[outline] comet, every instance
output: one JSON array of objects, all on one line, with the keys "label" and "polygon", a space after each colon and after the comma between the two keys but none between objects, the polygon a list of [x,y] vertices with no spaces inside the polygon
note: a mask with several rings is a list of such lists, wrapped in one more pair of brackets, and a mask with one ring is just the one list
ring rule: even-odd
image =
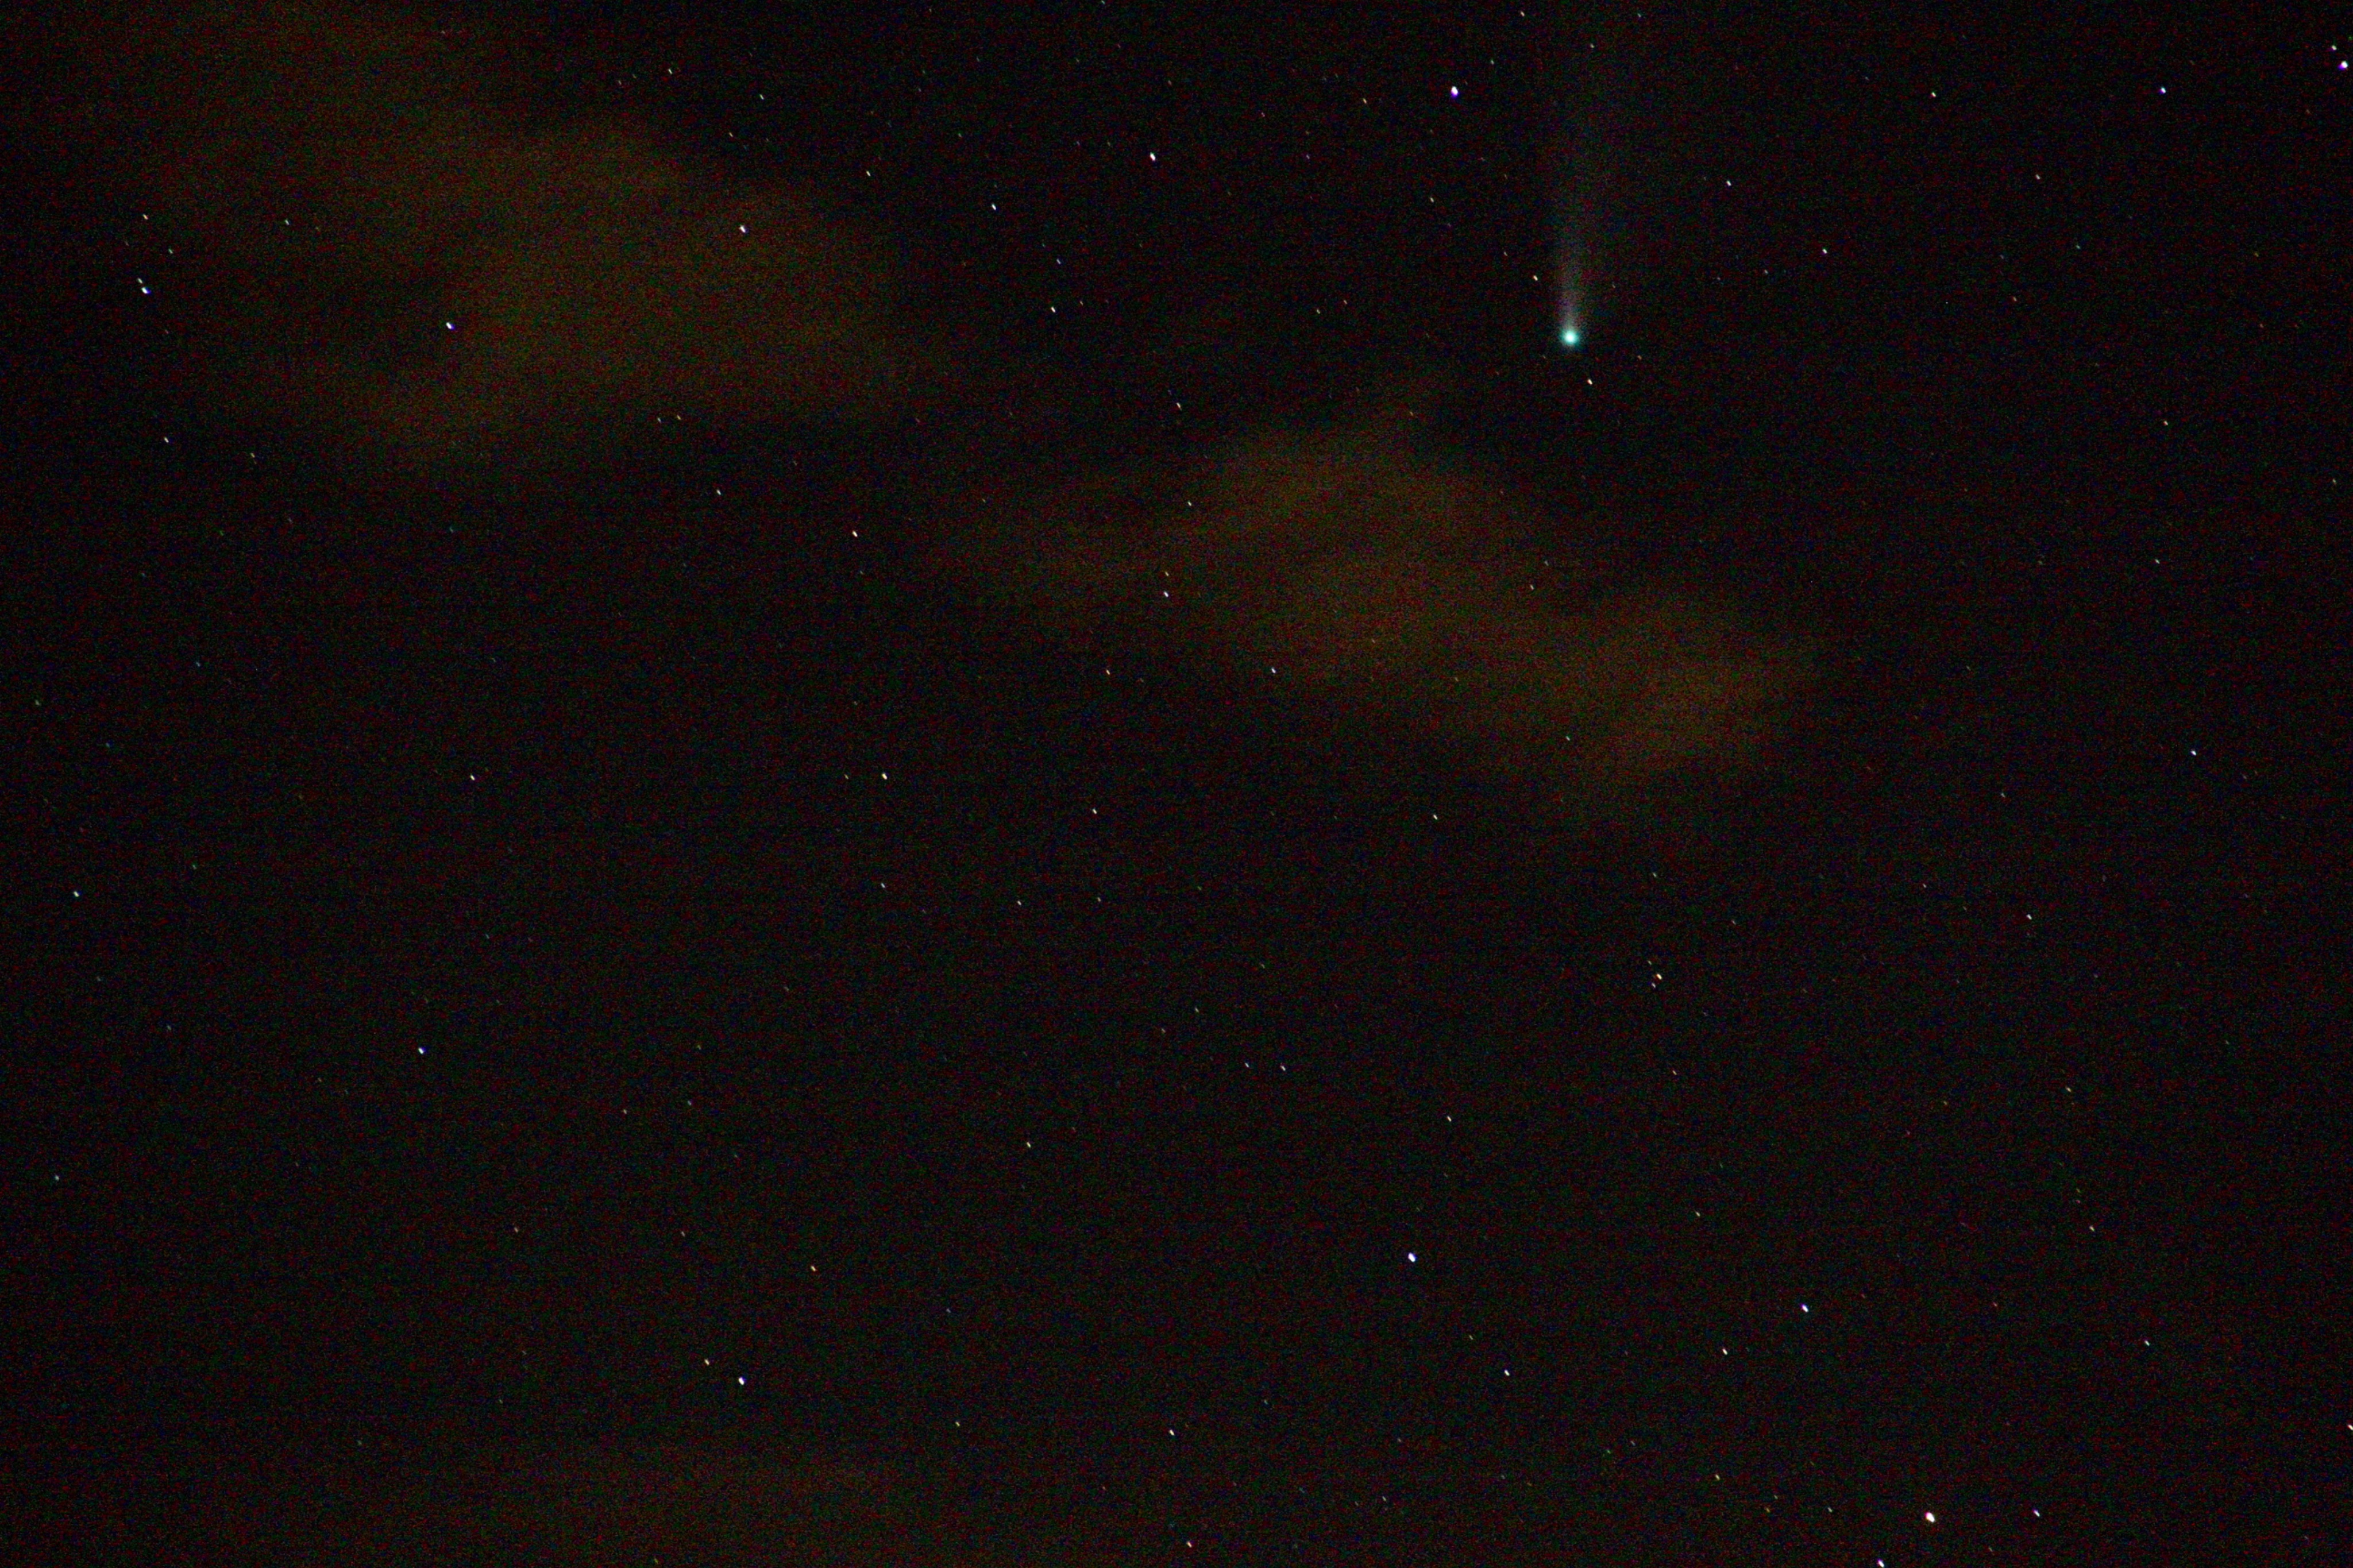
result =
[{"label": "comet", "polygon": [[1629,18],[1622,5],[1605,0],[1578,9],[1562,53],[1557,125],[1549,156],[1556,342],[1565,353],[1583,350],[1589,333],[1609,313],[1619,288],[1615,275],[1624,249],[1623,206],[1618,177],[1630,129],[1625,106],[1633,41]]},{"label": "comet", "polygon": [[1589,322],[1587,275],[1588,259],[1585,231],[1588,226],[1581,215],[1567,209],[1565,202],[1555,218],[1554,298],[1556,342],[1564,351],[1576,352],[1584,345]]}]

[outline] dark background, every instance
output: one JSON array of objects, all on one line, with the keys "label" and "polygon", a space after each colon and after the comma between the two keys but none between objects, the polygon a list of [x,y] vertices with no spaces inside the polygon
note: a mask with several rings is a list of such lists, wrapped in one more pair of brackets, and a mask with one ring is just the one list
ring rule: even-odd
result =
[{"label": "dark background", "polygon": [[[558,1468],[684,1452],[890,1468],[917,1535],[1003,1562],[2340,1562],[2353,1504],[2344,1201],[2343,264],[2351,37],[2127,8],[1822,16],[1671,4],[1601,28],[1546,6],[518,7],[585,99],[638,104],[747,172],[803,174],[897,241],[930,319],[1051,399],[1071,463],[1190,449],[1348,402],[1399,374],[1437,388],[1428,440],[1560,500],[1599,555],[1769,607],[1821,647],[1820,687],[1754,772],[1599,826],[1376,727],[1335,732],[1172,664],[1101,658],[927,574],[906,521],[943,476],[1011,458],[931,423],[773,429],[394,493],[187,402],[118,275],[125,216],[66,150],[22,147],[8,170],[6,651],[5,1431],[16,1529],[59,1561],[153,1560],[277,1551],[261,1519],[528,1452]],[[1553,353],[1547,211],[1584,28],[1620,50],[1611,310],[1585,355]],[[229,1476],[251,1491],[195,1545],[156,1526]]]}]

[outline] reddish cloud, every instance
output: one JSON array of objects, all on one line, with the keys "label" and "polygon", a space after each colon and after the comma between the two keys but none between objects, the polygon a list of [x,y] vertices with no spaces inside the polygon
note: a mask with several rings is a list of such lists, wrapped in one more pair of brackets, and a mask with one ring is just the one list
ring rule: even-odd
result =
[{"label": "reddish cloud", "polygon": [[1312,701],[1344,721],[1400,727],[1588,804],[1672,773],[1723,770],[1749,759],[1805,679],[1799,652],[1746,633],[1728,608],[1687,595],[1578,582],[1551,568],[1528,541],[1533,521],[1502,490],[1419,464],[1380,437],[1344,434],[1265,438],[1212,457],[1088,478],[1042,498],[978,492],[957,502],[938,528],[934,555],[946,570],[987,594],[1068,623],[1175,641],[1206,662]]},{"label": "reddish cloud", "polygon": [[730,179],[636,118],[612,113],[538,122],[528,82],[495,41],[464,41],[390,11],[298,3],[90,13],[79,31],[86,89],[71,123],[174,252],[164,285],[198,302],[182,314],[185,370],[224,403],[427,464],[618,436],[638,424],[874,414],[893,405],[923,370],[892,327],[888,256],[872,239],[822,214],[806,189]]}]

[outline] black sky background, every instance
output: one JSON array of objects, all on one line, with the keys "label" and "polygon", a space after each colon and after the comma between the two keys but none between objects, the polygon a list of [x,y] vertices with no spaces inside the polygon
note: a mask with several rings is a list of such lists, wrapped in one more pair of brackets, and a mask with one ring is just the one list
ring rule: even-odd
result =
[{"label": "black sky background", "polygon": [[[24,72],[8,180],[7,796],[6,1426],[14,1532],[43,1562],[299,1559],[261,1523],[347,1499],[358,1561],[620,1561],[663,1529],[621,1500],[571,1559],[489,1503],[428,1545],[378,1549],[417,1495],[526,1452],[617,1500],[683,1453],[890,1467],[911,1500],[883,1532],[997,1562],[2335,1562],[2349,1511],[2343,1197],[2343,281],[2348,37],[2158,13],[1889,11],[1863,20],[1672,5],[1628,20],[1615,306],[1586,354],[1554,353],[1548,212],[1571,19],[1541,8],[581,8],[464,14],[544,72],[540,103],[638,107],[744,177],[800,176],[903,258],[911,310],[982,390],[892,417],[591,440],[559,461],[392,478],[211,401],[131,278],[137,206],[48,111],[72,89],[37,14],[8,22]],[[1820,680],[1754,766],[1588,820],[1429,740],[1264,695],[1152,646],[1073,638],[932,571],[923,534],[974,476],[1060,476],[1403,400],[1420,449],[1544,497],[1567,547],[1619,576],[1723,595],[1818,649]]]}]

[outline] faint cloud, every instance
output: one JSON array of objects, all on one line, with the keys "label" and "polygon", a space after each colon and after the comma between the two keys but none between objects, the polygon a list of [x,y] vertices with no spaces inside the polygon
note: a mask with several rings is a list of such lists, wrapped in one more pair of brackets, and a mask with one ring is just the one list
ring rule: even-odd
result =
[{"label": "faint cloud", "polygon": [[976,490],[950,506],[936,532],[933,555],[948,572],[984,593],[1071,625],[1166,639],[1277,696],[1303,698],[1347,722],[1373,722],[1456,749],[1584,805],[1673,774],[1729,770],[1752,757],[1806,678],[1800,651],[1748,632],[1730,607],[1698,595],[1585,581],[1546,560],[1527,511],[1503,489],[1419,462],[1388,435],[1345,431],[1261,437],[1211,457],[1138,467],[1085,478],[1043,498]]},{"label": "faint cloud", "polygon": [[87,91],[74,121],[174,250],[174,290],[198,302],[181,317],[186,370],[235,410],[296,420],[424,464],[617,436],[666,423],[875,414],[897,403],[920,368],[892,326],[889,258],[873,240],[821,213],[805,189],[726,178],[634,117],[614,114],[535,124],[531,87],[496,40],[466,40],[388,11],[304,3],[93,14],[81,30]]}]

